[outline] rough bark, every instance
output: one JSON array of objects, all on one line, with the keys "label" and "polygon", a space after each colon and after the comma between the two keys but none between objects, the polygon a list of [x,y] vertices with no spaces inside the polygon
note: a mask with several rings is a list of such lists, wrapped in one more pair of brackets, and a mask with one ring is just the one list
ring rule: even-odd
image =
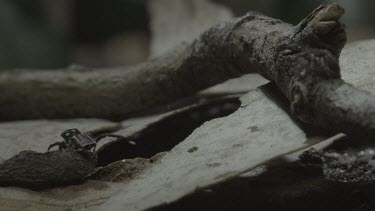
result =
[{"label": "rough bark", "polygon": [[72,150],[60,150],[58,151],[54,151],[43,153],[39,153],[32,151],[24,151],[0,164],[0,186],[19,186],[37,190],[54,187],[55,186],[72,184],[83,181],[84,177],[95,171],[96,165],[96,158],[81,154]]},{"label": "rough bark", "polygon": [[[186,46],[182,45],[172,51],[152,60],[134,67],[91,70],[74,66],[65,71],[13,71],[0,74],[0,90],[6,90],[0,97],[0,120],[47,118],[92,117],[113,118],[122,119],[132,113],[140,111],[153,105],[170,101],[180,97],[187,96],[207,87],[252,71],[248,68],[238,68],[236,61],[232,61],[231,48],[243,48],[239,46],[229,46],[225,43],[227,38],[239,23],[243,22],[241,18],[227,24],[216,26],[209,30],[192,44]],[[214,50],[221,49],[220,53]]]},{"label": "rough bark", "polygon": [[207,65],[195,67],[191,60],[195,60],[190,48],[185,49],[178,49],[154,60],[129,68],[90,70],[71,69],[67,71],[14,71],[0,74],[0,90],[5,90],[0,97],[0,117],[1,121],[20,119],[49,118],[96,117],[119,120],[123,119],[131,114],[145,109],[153,105],[164,103],[180,97],[189,96],[200,90],[228,79],[243,74],[238,71],[226,71],[212,63],[213,69],[207,71],[203,69]]},{"label": "rough bark", "polygon": [[47,71],[3,73],[0,77],[0,89],[6,90],[0,98],[1,120],[40,118],[92,117],[115,118],[123,118],[134,112],[139,111],[152,105],[163,103],[184,96],[190,95],[202,89],[221,82],[229,78],[236,77],[254,70],[274,82],[290,101],[292,113],[301,120],[318,126],[353,134],[364,133],[373,135],[375,124],[375,99],[371,94],[357,89],[341,80],[338,60],[340,52],[346,41],[346,37],[343,25],[338,21],[345,11],[338,4],[330,4],[318,8],[296,26],[255,13],[249,13],[228,23],[218,25],[211,28],[204,33],[190,45],[178,48],[160,57],[134,67],[91,71],[78,69],[67,71],[51,72]]},{"label": "rough bark", "polygon": [[275,83],[290,101],[292,113],[302,121],[324,128],[332,129],[352,135],[373,136],[375,127],[375,98],[371,93],[357,89],[341,80],[340,71],[338,60],[341,51],[346,41],[344,26],[338,21],[345,11],[338,5],[332,4],[325,6],[320,6],[299,24],[287,30],[283,27],[279,28],[281,24],[274,20],[264,17],[248,15],[253,21],[259,19],[266,23],[272,23],[273,27],[257,24],[258,30],[250,30],[249,22],[241,26],[242,30],[237,30],[233,36],[242,37],[245,48],[247,55],[258,67],[258,72]]}]

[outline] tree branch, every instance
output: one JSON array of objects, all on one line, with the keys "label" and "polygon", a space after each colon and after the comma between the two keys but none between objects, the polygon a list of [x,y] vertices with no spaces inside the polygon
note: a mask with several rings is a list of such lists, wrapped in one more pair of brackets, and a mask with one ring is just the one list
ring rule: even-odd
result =
[{"label": "tree branch", "polygon": [[359,90],[340,79],[339,55],[346,41],[344,26],[339,21],[344,11],[337,3],[319,7],[296,26],[255,13],[249,13],[228,23],[224,23],[210,28],[192,43],[179,46],[173,51],[134,67],[94,70],[69,69],[68,71],[26,71],[4,73],[0,74],[0,89],[5,91],[0,97],[0,120],[40,118],[57,118],[80,117],[122,118],[153,105],[164,103],[185,96],[190,95],[200,90],[234,77],[256,71],[268,79],[275,82],[291,103],[291,110],[301,121],[351,134],[364,133],[373,135],[375,126],[375,98],[370,93]]}]

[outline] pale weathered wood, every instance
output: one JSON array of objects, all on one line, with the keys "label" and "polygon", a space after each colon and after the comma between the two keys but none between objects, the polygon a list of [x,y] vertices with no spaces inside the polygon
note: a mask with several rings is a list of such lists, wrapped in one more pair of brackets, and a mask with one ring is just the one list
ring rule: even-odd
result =
[{"label": "pale weathered wood", "polygon": [[[323,140],[328,137],[311,135],[307,136],[291,118],[290,114],[279,108],[280,104],[287,105],[280,92],[273,86],[268,85],[260,90],[253,91],[242,97],[242,105],[239,110],[227,117],[217,119],[207,122],[196,130],[185,140],[152,163],[138,159],[127,160],[123,163],[119,161],[113,164],[116,168],[115,174],[119,172],[118,183],[94,183],[90,182],[81,186],[73,186],[42,191],[37,193],[22,189],[6,188],[0,188],[0,202],[4,204],[5,208],[14,207],[18,208],[28,205],[28,210],[79,208],[83,209],[112,210],[142,210],[165,203],[173,201],[200,188],[229,179],[243,173],[264,162],[277,156],[306,147]],[[245,118],[252,115],[251,119]],[[134,166],[127,170],[128,166]],[[68,197],[72,194],[76,197]],[[97,188],[98,184],[101,188]]]}]

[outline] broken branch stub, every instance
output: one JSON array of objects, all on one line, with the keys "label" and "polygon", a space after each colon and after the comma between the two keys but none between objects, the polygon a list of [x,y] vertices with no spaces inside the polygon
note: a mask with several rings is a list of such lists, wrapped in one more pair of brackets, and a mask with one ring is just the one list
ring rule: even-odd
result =
[{"label": "broken branch stub", "polygon": [[[317,126],[344,132],[350,135],[365,136],[373,137],[375,126],[375,97],[368,92],[360,90],[345,82],[341,79],[338,61],[339,55],[346,41],[346,36],[343,24],[338,21],[345,11],[338,4],[333,4],[325,6],[320,6],[314,11],[298,25],[285,32],[273,43],[275,47],[270,49],[274,51],[274,56],[265,68],[261,73],[268,78],[275,82],[287,97],[291,103],[291,110],[299,119],[305,122],[311,123]],[[267,47],[263,51],[267,51]]]},{"label": "broken branch stub", "polygon": [[[225,55],[231,60],[225,68],[231,70],[238,68],[246,70],[250,67],[255,67],[257,72],[275,83],[289,100],[292,113],[301,121],[328,129],[346,133],[352,135],[373,137],[375,129],[375,97],[370,93],[360,90],[345,82],[341,78],[338,59],[341,51],[346,41],[346,36],[344,25],[338,21],[345,12],[338,4],[322,5],[316,9],[295,27],[277,20],[255,13],[249,13],[245,16],[234,21],[228,25],[214,28],[204,34],[200,40],[206,40],[207,45],[198,50],[204,52],[212,48],[212,52],[202,53],[206,55]],[[208,45],[220,43],[221,37],[221,47]]]}]

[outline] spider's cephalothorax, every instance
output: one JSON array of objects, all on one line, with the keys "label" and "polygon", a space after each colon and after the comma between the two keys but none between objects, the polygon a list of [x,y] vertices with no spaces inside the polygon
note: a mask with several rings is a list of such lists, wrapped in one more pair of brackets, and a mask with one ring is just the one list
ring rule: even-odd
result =
[{"label": "spider's cephalothorax", "polygon": [[83,133],[81,132],[77,129],[71,129],[64,131],[61,135],[64,140],[63,142],[57,142],[53,144],[51,144],[48,148],[48,152],[53,146],[58,146],[59,150],[64,149],[71,149],[77,151],[79,151],[92,155],[95,153],[95,150],[97,142],[106,137],[113,137],[119,139],[124,137],[122,136],[110,134],[106,134],[100,135],[95,138],[89,133]]}]

